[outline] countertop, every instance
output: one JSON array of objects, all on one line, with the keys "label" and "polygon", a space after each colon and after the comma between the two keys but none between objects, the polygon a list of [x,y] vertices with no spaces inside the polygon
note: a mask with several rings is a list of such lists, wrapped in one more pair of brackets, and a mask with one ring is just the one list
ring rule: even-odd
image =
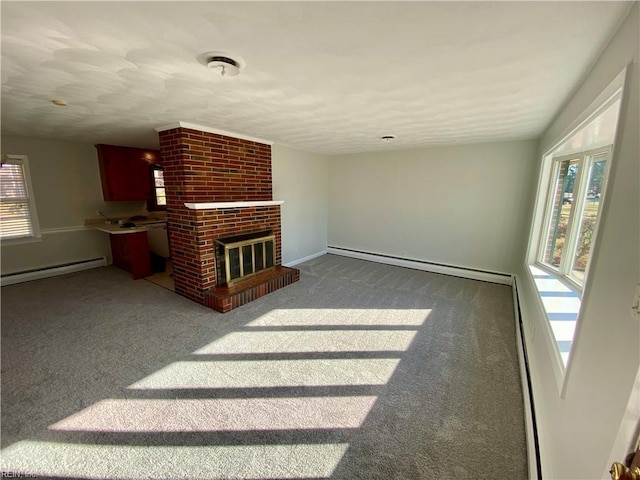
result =
[{"label": "countertop", "polygon": [[[143,220],[134,220],[133,223],[137,226],[123,228],[121,224],[113,224],[108,222],[103,218],[94,218],[85,220],[85,226],[91,228],[111,234],[128,234],[148,231],[149,229],[159,225],[166,224],[166,217],[161,216],[155,217],[149,217]],[[120,218],[118,219],[113,219],[123,223],[129,221],[127,218]]]}]

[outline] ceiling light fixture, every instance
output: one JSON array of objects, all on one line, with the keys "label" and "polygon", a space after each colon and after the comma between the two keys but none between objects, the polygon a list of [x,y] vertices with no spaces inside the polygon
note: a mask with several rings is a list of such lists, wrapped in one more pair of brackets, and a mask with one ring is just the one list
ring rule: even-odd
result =
[{"label": "ceiling light fixture", "polygon": [[237,76],[239,73],[239,69],[237,63],[233,59],[226,57],[216,56],[211,58],[210,58],[207,64],[208,68],[221,68],[221,76]]},{"label": "ceiling light fixture", "polygon": [[388,144],[389,143],[390,143],[397,138],[393,135],[385,135],[379,138],[381,139],[381,140]]},{"label": "ceiling light fixture", "polygon": [[245,67],[245,62],[240,57],[234,56],[224,52],[215,52],[207,52],[202,54],[198,57],[199,61],[210,69],[220,69],[221,76],[235,76],[239,75],[241,69]]}]

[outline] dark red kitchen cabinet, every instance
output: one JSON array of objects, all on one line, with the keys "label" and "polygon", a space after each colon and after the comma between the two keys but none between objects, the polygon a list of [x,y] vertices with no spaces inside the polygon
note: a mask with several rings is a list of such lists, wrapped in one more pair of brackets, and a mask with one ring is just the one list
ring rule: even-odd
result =
[{"label": "dark red kitchen cabinet", "polygon": [[147,233],[146,231],[121,234],[109,234],[113,259],[113,264],[131,273],[134,279],[144,278],[152,274]]},{"label": "dark red kitchen cabinet", "polygon": [[107,201],[146,201],[150,198],[149,165],[160,163],[160,151],[110,145],[98,144],[97,149],[102,182],[103,198]]}]

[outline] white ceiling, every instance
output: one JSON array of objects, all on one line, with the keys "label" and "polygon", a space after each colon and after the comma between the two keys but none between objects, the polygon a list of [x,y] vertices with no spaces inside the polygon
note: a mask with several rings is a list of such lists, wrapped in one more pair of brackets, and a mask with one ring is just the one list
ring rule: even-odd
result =
[{"label": "white ceiling", "polygon": [[[311,151],[332,154],[437,145],[535,138],[539,136],[601,51],[628,10],[628,2],[120,2],[2,2],[2,133],[86,142],[148,147],[158,147],[156,127],[183,121],[273,141]],[[212,49],[238,55],[247,63],[238,77],[224,77],[198,62],[197,56]],[[389,134],[398,136],[393,145],[385,145],[378,137]],[[53,106],[52,99],[67,100],[67,107]]]}]

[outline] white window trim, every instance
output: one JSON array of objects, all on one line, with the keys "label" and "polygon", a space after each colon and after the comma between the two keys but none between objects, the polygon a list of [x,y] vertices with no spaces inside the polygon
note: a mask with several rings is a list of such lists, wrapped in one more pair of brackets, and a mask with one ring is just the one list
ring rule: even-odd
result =
[{"label": "white window trim", "polygon": [[[538,244],[538,249],[535,261],[535,266],[546,271],[560,280],[581,296],[588,277],[590,259],[585,270],[584,282],[580,283],[570,276],[577,247],[577,243],[582,217],[574,219],[574,215],[579,215],[583,211],[592,164],[595,157],[605,154],[607,161],[604,174],[604,183],[601,190],[600,204],[604,205],[606,201],[606,193],[613,153],[613,145],[593,149],[580,151],[570,154],[549,158],[551,154],[545,157],[545,162],[551,162],[551,170],[550,175],[547,179],[548,190],[544,210],[544,216]],[[551,225],[550,218],[553,211],[552,206],[555,200],[556,193],[554,180],[557,179],[561,161],[578,159],[578,170],[579,174],[575,184],[579,190],[574,193],[570,216],[571,220],[568,225],[565,243],[569,249],[563,253],[560,266],[556,269],[542,261],[546,250],[546,243]],[[597,233],[601,218],[601,211],[599,211],[594,228],[592,240],[594,246],[597,242]]]},{"label": "white window trim", "polygon": [[24,175],[25,185],[28,201],[30,217],[33,235],[29,236],[6,239],[0,239],[0,241],[3,246],[33,243],[42,241],[42,235],[38,218],[34,192],[32,185],[28,159],[28,155],[5,154],[2,159],[2,163],[18,163],[22,164]]},{"label": "white window trim", "polygon": [[[540,244],[541,232],[545,224],[547,190],[550,186],[548,181],[553,167],[553,161],[547,161],[555,150],[602,111],[602,107],[616,95],[620,95],[621,101],[618,120],[618,126],[610,158],[607,167],[607,180],[612,173],[612,166],[615,162],[616,151],[620,141],[621,131],[620,124],[629,96],[627,90],[628,84],[626,80],[631,71],[627,66],[618,74],[575,120],[568,124],[553,141],[542,147],[542,164],[539,172],[530,231],[524,265],[524,271],[530,282],[535,285],[535,279],[529,266],[541,267],[537,261]],[[573,365],[574,349],[572,348],[565,367],[544,306],[541,295],[534,295],[536,304],[543,315],[542,330],[545,334],[550,354],[551,363],[560,397],[564,398],[568,379]],[[594,230],[596,237],[600,236],[600,229],[607,215],[607,204],[603,202],[603,207]],[[574,345],[579,343],[581,334],[581,318],[583,313],[581,308],[578,318],[573,340]],[[588,298],[591,285],[586,276],[582,294],[584,299]],[[598,258],[598,246],[595,242],[595,249],[591,252],[590,265]],[[603,189],[604,196],[610,197],[611,182],[607,182]],[[560,282],[566,285],[563,279],[545,267],[544,269]]]}]

